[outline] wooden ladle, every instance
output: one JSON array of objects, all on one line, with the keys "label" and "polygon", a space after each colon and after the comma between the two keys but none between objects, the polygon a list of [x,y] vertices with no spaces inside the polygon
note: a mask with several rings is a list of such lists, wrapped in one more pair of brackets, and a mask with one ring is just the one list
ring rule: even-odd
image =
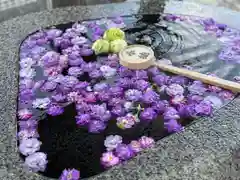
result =
[{"label": "wooden ladle", "polygon": [[240,83],[237,83],[232,81],[226,80],[197,72],[181,68],[180,68],[162,63],[157,62],[152,49],[149,47],[142,45],[130,45],[132,46],[128,46],[121,51],[120,50],[119,56],[120,60],[120,64],[131,69],[139,70],[142,69],[146,69],[150,67],[151,66],[155,66],[165,71],[184,76],[189,78],[192,79],[201,81],[207,84],[218,86],[222,88],[230,90],[234,92],[240,92]]}]

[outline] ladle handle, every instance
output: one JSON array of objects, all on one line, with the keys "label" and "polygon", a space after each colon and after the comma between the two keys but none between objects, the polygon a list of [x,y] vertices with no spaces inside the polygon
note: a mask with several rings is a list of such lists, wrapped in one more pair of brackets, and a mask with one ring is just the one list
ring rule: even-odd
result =
[{"label": "ladle handle", "polygon": [[155,66],[165,71],[167,71],[176,74],[188,77],[188,78],[201,81],[207,84],[218,86],[222,88],[230,90],[234,92],[240,92],[240,83],[238,83],[226,80],[208,75],[203,74],[193,71],[176,67],[174,66],[168,65],[161,63],[157,63],[156,61]]}]

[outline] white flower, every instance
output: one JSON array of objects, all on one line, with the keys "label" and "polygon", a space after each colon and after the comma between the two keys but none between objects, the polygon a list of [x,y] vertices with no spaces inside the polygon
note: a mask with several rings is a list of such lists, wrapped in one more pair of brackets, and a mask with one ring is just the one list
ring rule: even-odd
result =
[{"label": "white flower", "polygon": [[17,135],[19,140],[20,141],[21,141],[31,138],[35,138],[39,137],[39,135],[37,131],[35,130],[28,130],[27,129],[19,131]]},{"label": "white flower", "polygon": [[124,107],[127,112],[131,111],[133,107],[133,102],[128,101],[124,103]]},{"label": "white flower", "polygon": [[21,60],[20,61],[20,67],[23,69],[29,69],[37,62],[35,61],[31,58],[25,58]]},{"label": "white flower", "polygon": [[118,135],[109,135],[111,136],[107,136],[104,142],[104,145],[107,149],[107,151],[111,151],[115,149],[118,145],[122,143],[122,137]]},{"label": "white flower", "polygon": [[24,165],[31,171],[34,172],[42,171],[42,173],[45,169],[47,164],[48,163],[46,154],[45,154],[41,152],[36,152],[38,153],[31,154],[30,156],[26,157]]},{"label": "white flower", "polygon": [[19,146],[19,151],[22,153],[20,154],[26,155],[24,156],[30,155],[34,153],[39,150],[42,143],[37,139],[35,138],[31,138],[29,139],[25,139],[22,141],[21,142]]},{"label": "white flower", "polygon": [[116,69],[109,67],[111,66],[104,65],[100,67],[100,71],[104,74],[102,75],[107,78],[110,77],[114,76],[116,73]]},{"label": "white flower", "polygon": [[47,98],[38,98],[34,100],[32,104],[33,105],[33,109],[34,108],[46,109],[47,107],[50,103],[51,102],[49,98],[45,97]]},{"label": "white flower", "polygon": [[31,68],[23,68],[25,69],[21,69],[19,73],[19,76],[23,78],[28,78],[32,79],[36,74],[36,73],[35,69]]}]

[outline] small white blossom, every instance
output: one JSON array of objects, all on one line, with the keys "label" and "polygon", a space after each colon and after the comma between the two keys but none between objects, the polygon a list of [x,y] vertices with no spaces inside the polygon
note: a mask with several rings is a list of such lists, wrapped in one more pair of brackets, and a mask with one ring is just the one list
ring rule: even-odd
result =
[{"label": "small white blossom", "polygon": [[32,104],[33,105],[33,109],[34,108],[46,109],[47,107],[50,103],[51,102],[49,98],[45,97],[47,98],[38,98],[34,100]]},{"label": "small white blossom", "polygon": [[42,173],[45,169],[48,162],[47,159],[47,155],[41,152],[36,152],[36,153],[29,155],[31,156],[26,157],[24,165],[26,168],[32,172],[36,172],[41,171]]},{"label": "small white blossom", "polygon": [[29,139],[25,139],[22,141],[21,142],[19,146],[19,150],[21,154],[26,155],[24,156],[30,155],[34,153],[39,150],[42,143],[37,139],[35,138],[31,138]]},{"label": "small white blossom", "polygon": [[131,111],[133,107],[133,102],[128,101],[124,103],[124,107],[127,112]]},{"label": "small white blossom", "polygon": [[31,58],[25,58],[21,60],[20,61],[20,67],[23,69],[29,69],[37,62],[35,61]]},{"label": "small white blossom", "polygon": [[103,75],[105,78],[112,77],[116,74],[116,69],[109,67],[111,66],[104,65],[100,67],[100,71],[104,74]]},{"label": "small white blossom", "polygon": [[107,151],[111,151],[115,149],[118,145],[122,143],[122,137],[118,135],[109,135],[111,136],[107,136],[104,142],[104,145],[107,149]]}]

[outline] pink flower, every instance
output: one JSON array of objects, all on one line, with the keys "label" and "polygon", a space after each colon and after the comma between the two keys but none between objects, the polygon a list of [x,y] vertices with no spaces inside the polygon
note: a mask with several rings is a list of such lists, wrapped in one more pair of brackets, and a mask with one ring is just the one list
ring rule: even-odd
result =
[{"label": "pink flower", "polygon": [[154,139],[150,137],[143,136],[139,139],[139,143],[140,143],[142,148],[145,149],[150,147],[154,147],[153,146],[155,142]]},{"label": "pink flower", "polygon": [[18,117],[23,120],[24,118],[26,120],[32,117],[32,115],[33,115],[31,111],[27,109],[22,109],[18,111]]},{"label": "pink flower", "polygon": [[225,90],[221,91],[218,95],[220,95],[218,96],[224,99],[225,100],[232,100],[230,99],[234,98],[234,96],[233,92]]},{"label": "pink flower", "polygon": [[171,104],[176,105],[184,103],[186,100],[184,96],[182,95],[177,95],[170,100]]},{"label": "pink flower", "polygon": [[184,89],[181,85],[177,84],[173,84],[169,85],[166,89],[166,93],[170,96],[182,95],[184,93]]},{"label": "pink flower", "polygon": [[113,154],[114,153],[110,151],[110,152],[103,153],[101,158],[101,162],[103,166],[107,167],[111,167],[116,165],[119,164],[120,160],[118,157]]}]

